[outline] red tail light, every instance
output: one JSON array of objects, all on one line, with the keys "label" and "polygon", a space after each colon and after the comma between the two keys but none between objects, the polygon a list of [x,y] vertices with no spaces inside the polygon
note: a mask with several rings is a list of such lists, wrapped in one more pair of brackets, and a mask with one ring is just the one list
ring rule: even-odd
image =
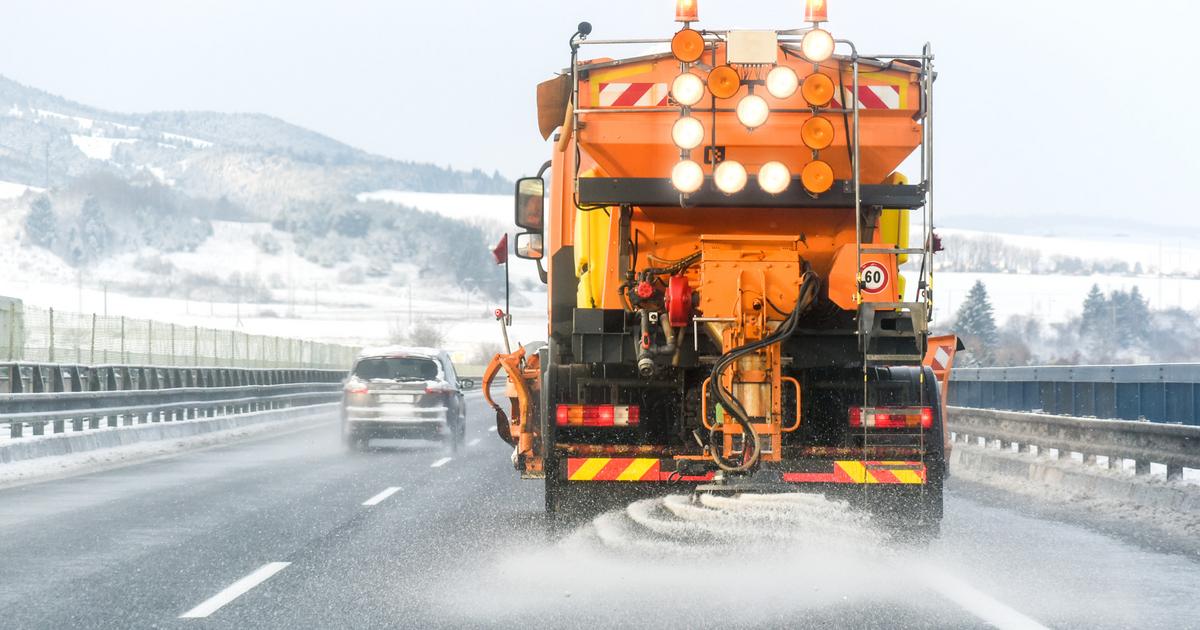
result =
[{"label": "red tail light", "polygon": [[453,393],[455,389],[447,387],[443,385],[427,385],[425,389],[425,394],[444,394]]},{"label": "red tail light", "polygon": [[852,427],[883,428],[916,428],[931,429],[933,422],[933,411],[931,407],[891,407],[863,408],[855,406],[849,408],[849,423]]},{"label": "red tail light", "polygon": [[368,394],[368,388],[365,384],[357,383],[349,383],[344,387],[344,392],[348,394]]},{"label": "red tail light", "polygon": [[632,405],[588,405],[570,404],[568,405],[558,405],[556,409],[556,425],[563,426],[609,427],[633,426],[638,425],[640,420],[640,411],[638,406]]}]

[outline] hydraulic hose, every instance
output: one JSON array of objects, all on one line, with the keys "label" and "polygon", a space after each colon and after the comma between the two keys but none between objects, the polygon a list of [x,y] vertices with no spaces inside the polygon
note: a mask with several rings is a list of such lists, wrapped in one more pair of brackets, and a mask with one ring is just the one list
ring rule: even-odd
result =
[{"label": "hydraulic hose", "polygon": [[721,451],[724,445],[717,444],[718,430],[711,431],[709,436],[710,446],[714,462],[724,471],[737,473],[750,472],[757,466],[760,458],[760,450],[757,433],[750,421],[749,415],[732,391],[724,386],[721,375],[735,362],[742,357],[785,340],[795,331],[800,318],[815,301],[819,285],[819,278],[813,271],[805,271],[802,276],[802,282],[794,309],[775,331],[759,340],[743,345],[724,354],[715,363],[711,374],[710,385],[713,395],[727,413],[739,426],[744,434],[743,449],[746,454],[740,464],[725,458]]}]

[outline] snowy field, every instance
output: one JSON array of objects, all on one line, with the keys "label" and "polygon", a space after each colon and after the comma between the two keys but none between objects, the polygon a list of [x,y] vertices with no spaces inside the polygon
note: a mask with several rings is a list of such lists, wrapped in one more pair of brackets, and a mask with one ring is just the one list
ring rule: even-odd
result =
[{"label": "snowy field", "polygon": [[[79,276],[74,269],[44,249],[30,245],[23,234],[23,213],[12,204],[0,205],[0,245],[15,253],[0,259],[0,294],[19,298],[32,305],[68,311],[148,318],[171,323],[237,330],[245,333],[304,338],[324,342],[366,346],[388,343],[418,322],[432,322],[442,331],[457,362],[475,362],[483,344],[499,345],[503,339],[492,312],[503,305],[503,299],[492,299],[437,282],[419,280],[397,286],[390,278],[367,278],[353,285],[338,279],[340,271],[365,264],[361,259],[327,269],[298,257],[287,233],[274,232],[282,248],[277,255],[263,253],[252,241],[253,235],[273,230],[268,223],[214,222],[214,235],[193,252],[160,253],[154,250],[131,252],[110,258]],[[180,270],[226,278],[232,273],[250,274],[269,287],[271,301],[262,303],[215,302],[124,294],[104,287],[153,281],[147,272],[135,270],[138,258],[160,256]],[[513,258],[511,273],[514,282],[529,287],[514,302],[510,339],[524,343],[545,339],[545,294],[533,263]],[[460,195],[442,195],[449,213],[465,204]],[[417,269],[397,264],[396,276],[417,278]],[[440,210],[436,195],[425,202],[425,209]],[[498,196],[488,200],[495,208],[501,200],[510,205],[511,197]]]},{"label": "snowy field", "polygon": [[1178,306],[1191,311],[1200,310],[1200,280],[1192,279],[1095,275],[1087,276],[936,272],[934,276],[934,322],[945,322],[951,319],[966,297],[972,285],[978,280],[984,282],[994,309],[996,321],[1001,324],[1011,315],[1035,315],[1047,323],[1059,322],[1080,313],[1085,296],[1095,283],[1106,293],[1116,290],[1128,290],[1136,286],[1153,308],[1169,308]]},{"label": "snowy field", "polygon": [[[404,333],[413,322],[431,321],[441,328],[459,361],[474,361],[482,344],[500,343],[499,327],[490,313],[503,302],[430,281],[403,282],[388,278],[366,278],[360,283],[348,283],[338,278],[346,268],[365,264],[359,259],[327,269],[298,257],[290,237],[264,223],[214,222],[214,235],[193,252],[162,254],[177,270],[226,277],[235,273],[248,274],[269,288],[270,300],[262,303],[213,302],[125,294],[104,288],[152,280],[145,271],[137,271],[135,261],[158,255],[156,251],[127,252],[81,274],[45,250],[28,244],[22,228],[23,213],[16,198],[26,187],[0,182],[0,245],[12,253],[0,259],[0,295],[15,296],[30,304],[70,311],[106,313],[193,325],[240,330],[247,333],[302,337],[325,342],[365,345],[383,344]],[[1105,292],[1137,286],[1153,307],[1200,308],[1200,280],[1153,277],[995,274],[941,272],[935,275],[935,319],[945,322],[955,312],[976,280],[985,281],[999,322],[1014,314],[1033,314],[1048,322],[1060,321],[1079,312],[1084,297],[1094,282]],[[969,236],[991,235],[1018,246],[1036,248],[1046,256],[1059,254],[1087,258],[1118,258],[1173,270],[1188,270],[1200,256],[1200,249],[1146,242],[1087,240],[946,230],[942,232]],[[443,194],[385,190],[363,193],[358,197],[410,206],[494,228],[494,239],[511,226],[512,202],[509,195]],[[532,262],[512,258],[513,285],[525,287],[514,302],[512,339],[525,342],[545,339],[544,291]],[[282,247],[278,254],[265,254],[250,239],[263,232],[273,232]],[[399,264],[393,276],[416,278],[416,270]]]}]

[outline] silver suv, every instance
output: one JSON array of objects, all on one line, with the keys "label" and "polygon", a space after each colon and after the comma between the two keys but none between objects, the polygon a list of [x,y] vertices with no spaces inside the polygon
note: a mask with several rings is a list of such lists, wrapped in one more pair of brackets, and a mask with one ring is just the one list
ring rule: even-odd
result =
[{"label": "silver suv", "polygon": [[395,346],[363,350],[344,385],[342,409],[342,434],[344,442],[352,450],[363,450],[371,438],[412,438],[444,441],[449,443],[455,453],[462,448],[465,435],[465,403],[458,378],[448,354],[438,349]]}]

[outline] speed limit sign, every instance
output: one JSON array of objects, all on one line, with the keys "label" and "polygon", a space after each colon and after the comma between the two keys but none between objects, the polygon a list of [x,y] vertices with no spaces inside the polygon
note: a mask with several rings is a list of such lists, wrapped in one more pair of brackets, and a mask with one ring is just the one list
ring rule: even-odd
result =
[{"label": "speed limit sign", "polygon": [[881,293],[886,289],[890,281],[890,275],[888,269],[880,263],[872,261],[864,263],[860,269],[860,276],[862,283],[862,292],[873,295]]}]

